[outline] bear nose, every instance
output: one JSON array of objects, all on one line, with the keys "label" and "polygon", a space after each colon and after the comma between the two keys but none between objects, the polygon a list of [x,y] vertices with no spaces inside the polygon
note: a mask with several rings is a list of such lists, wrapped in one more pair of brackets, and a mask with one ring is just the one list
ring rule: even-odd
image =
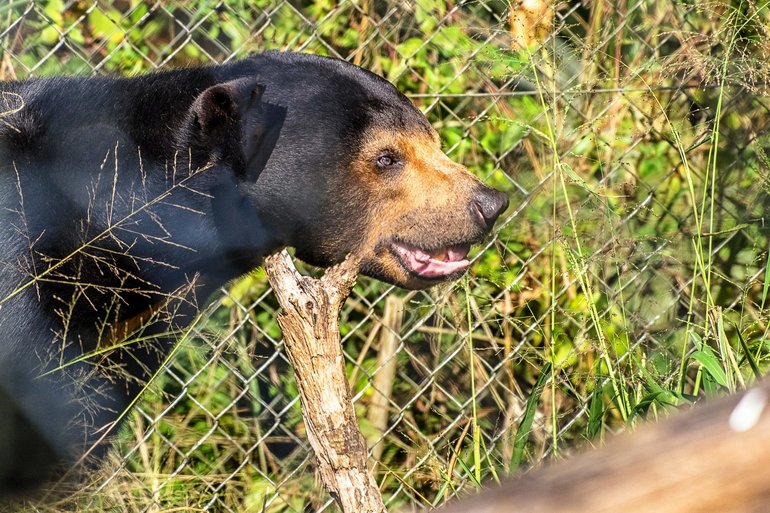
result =
[{"label": "bear nose", "polygon": [[472,200],[472,206],[481,221],[487,228],[491,228],[499,216],[507,209],[509,202],[508,196],[502,192],[485,186],[483,189],[477,191]]}]

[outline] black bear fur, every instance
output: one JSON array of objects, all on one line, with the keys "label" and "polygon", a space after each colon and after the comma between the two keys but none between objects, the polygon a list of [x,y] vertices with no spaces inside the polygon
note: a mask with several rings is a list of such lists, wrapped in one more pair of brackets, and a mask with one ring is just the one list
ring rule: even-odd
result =
[{"label": "black bear fur", "polygon": [[[108,445],[104,442],[148,381],[162,367],[177,338],[174,334],[189,324],[203,302],[220,286],[258,266],[263,256],[284,246],[294,246],[299,257],[318,266],[340,261],[372,227],[372,195],[363,192],[348,170],[369,133],[420,134],[432,142],[438,138],[422,114],[385,79],[342,61],[303,54],[270,52],[228,64],[159,72],[134,78],[64,77],[0,83],[0,379],[0,444],[0,491],[11,491],[40,482],[58,462],[66,466],[86,453],[98,458]],[[470,185],[476,206],[452,210],[463,226],[445,237],[447,245],[480,239],[505,205],[492,191],[475,181]],[[109,348],[131,334],[141,333],[142,343]],[[366,272],[396,283],[374,264]],[[425,230],[435,248],[437,231]]]}]

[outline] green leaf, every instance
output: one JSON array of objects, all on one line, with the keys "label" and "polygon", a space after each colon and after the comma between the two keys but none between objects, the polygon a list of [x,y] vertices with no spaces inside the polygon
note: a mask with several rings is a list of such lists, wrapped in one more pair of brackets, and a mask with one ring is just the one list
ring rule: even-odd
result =
[{"label": "green leaf", "polygon": [[702,339],[699,334],[693,331],[690,331],[690,335],[697,349],[701,351],[704,346],[704,344]]},{"label": "green leaf", "polygon": [[515,435],[510,470],[513,471],[518,468],[523,458],[524,451],[531,432],[533,422],[541,394],[550,375],[552,363],[547,362],[543,367],[540,375],[532,390],[530,395],[527,400],[523,417]]},{"label": "green leaf", "polygon": [[720,365],[719,361],[708,346],[703,346],[703,350],[696,351],[692,354],[692,358],[702,365],[709,375],[720,385],[726,387],[728,386],[726,373]]},{"label": "green leaf", "polygon": [[397,46],[397,48],[399,53],[405,58],[410,58],[414,56],[418,51],[425,44],[423,40],[418,38],[410,38]]},{"label": "green leaf", "polygon": [[51,21],[59,27],[63,26],[63,13],[65,9],[64,2],[61,0],[51,0],[47,2],[43,10],[45,14],[49,17]]},{"label": "green leaf", "polygon": [[560,163],[558,166],[568,175],[571,181],[578,185],[585,190],[591,193],[594,193],[593,188],[568,165],[564,163]]},{"label": "green leaf", "polygon": [[770,287],[770,252],[768,254],[765,271],[762,293],[761,299],[760,310],[764,310],[766,302],[768,291]]},{"label": "green leaf", "polygon": [[756,379],[759,379],[763,376],[746,342],[741,334],[739,328],[735,331],[737,335],[744,353],[744,355],[750,366],[754,374]]},{"label": "green leaf", "polygon": [[92,33],[95,37],[106,40],[112,43],[119,43],[125,36],[118,23],[122,15],[117,11],[111,10],[105,13],[98,9],[95,9],[88,14],[88,21]]},{"label": "green leaf", "polygon": [[603,387],[597,387],[593,392],[589,408],[588,422],[586,428],[586,435],[587,439],[592,440],[598,436],[601,432],[603,424],[604,407],[603,402],[603,396],[604,392]]}]

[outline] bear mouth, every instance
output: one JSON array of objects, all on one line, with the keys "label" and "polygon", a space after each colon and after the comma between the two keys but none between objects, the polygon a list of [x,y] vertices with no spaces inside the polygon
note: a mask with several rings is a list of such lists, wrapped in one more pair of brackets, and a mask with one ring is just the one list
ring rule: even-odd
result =
[{"label": "bear mouth", "polygon": [[406,243],[396,241],[391,244],[391,250],[403,268],[410,274],[422,280],[445,280],[457,277],[464,273],[470,265],[468,254],[471,244],[467,243],[456,244],[434,249],[426,249]]}]

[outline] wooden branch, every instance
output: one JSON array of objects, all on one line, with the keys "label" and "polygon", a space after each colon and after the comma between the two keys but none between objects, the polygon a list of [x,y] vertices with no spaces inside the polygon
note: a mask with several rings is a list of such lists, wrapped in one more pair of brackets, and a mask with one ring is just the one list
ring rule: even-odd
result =
[{"label": "wooden branch", "polygon": [[716,400],[614,439],[605,448],[585,453],[567,461],[536,471],[443,509],[440,513],[501,513],[505,512],[532,513],[650,513],[665,512],[688,513],[714,512],[727,513],[754,513],[767,510],[770,503],[770,407],[770,381],[764,381],[755,388],[741,394]]},{"label": "wooden branch", "polygon": [[341,265],[329,269],[320,280],[299,275],[289,255],[284,251],[265,258],[264,266],[270,283],[283,311],[278,317],[289,359],[295,371],[308,438],[317,458],[321,477],[326,488],[344,513],[386,512],[379,490],[367,467],[367,447],[358,425],[347,380],[339,333],[339,312],[357,278],[358,261],[349,256]]}]

